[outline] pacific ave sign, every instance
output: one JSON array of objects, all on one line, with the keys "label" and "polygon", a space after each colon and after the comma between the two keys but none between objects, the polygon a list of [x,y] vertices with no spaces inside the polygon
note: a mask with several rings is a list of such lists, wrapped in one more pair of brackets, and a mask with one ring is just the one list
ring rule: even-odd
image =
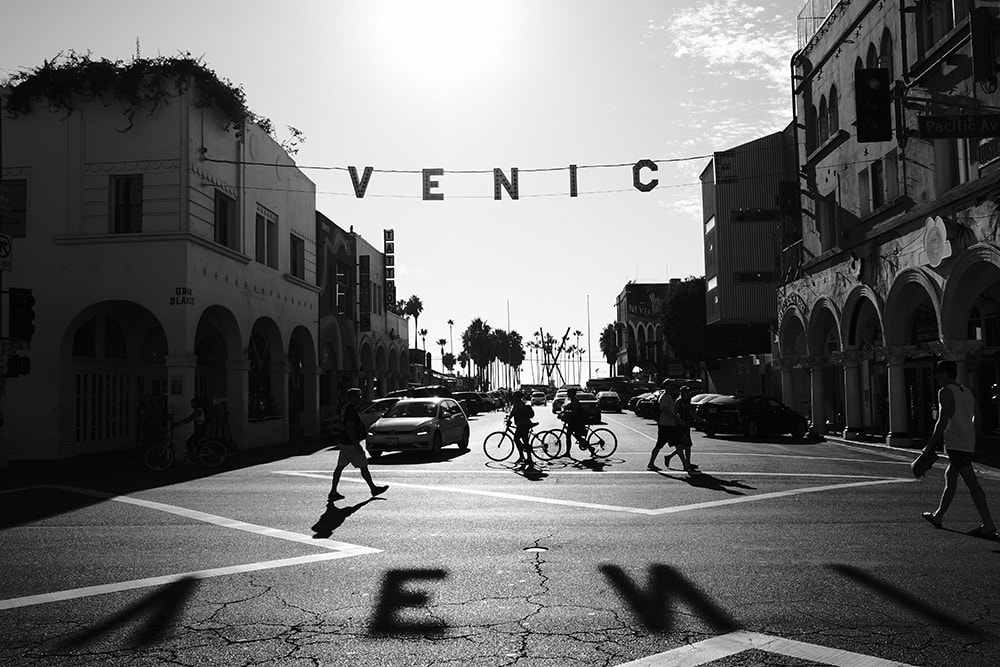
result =
[{"label": "pacific ave sign", "polygon": [[921,139],[992,137],[1000,137],[1000,114],[981,114],[979,115],[923,116],[918,117],[918,134]]}]

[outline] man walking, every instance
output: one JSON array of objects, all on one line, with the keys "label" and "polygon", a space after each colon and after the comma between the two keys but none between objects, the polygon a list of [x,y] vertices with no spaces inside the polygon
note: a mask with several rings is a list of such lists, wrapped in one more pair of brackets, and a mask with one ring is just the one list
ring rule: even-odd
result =
[{"label": "man walking", "polygon": [[954,361],[943,360],[937,363],[935,369],[936,380],[941,387],[938,393],[938,418],[933,432],[924,448],[925,453],[931,453],[942,439],[950,462],[945,471],[945,485],[937,511],[925,512],[921,515],[937,528],[941,528],[943,516],[949,507],[955,495],[959,474],[968,487],[974,503],[982,519],[982,524],[967,534],[997,540],[997,531],[990,514],[985,495],[972,465],[977,433],[981,425],[977,403],[971,391],[957,382],[957,367]]},{"label": "man walking", "polygon": [[361,444],[365,436],[364,426],[358,411],[362,395],[361,388],[350,388],[347,393],[347,402],[341,414],[341,432],[338,461],[332,477],[332,486],[328,498],[331,503],[345,497],[337,491],[340,478],[344,469],[349,464],[360,470],[362,476],[369,486],[372,496],[380,495],[387,490],[389,486],[378,486],[374,484],[370,473],[366,454]]}]

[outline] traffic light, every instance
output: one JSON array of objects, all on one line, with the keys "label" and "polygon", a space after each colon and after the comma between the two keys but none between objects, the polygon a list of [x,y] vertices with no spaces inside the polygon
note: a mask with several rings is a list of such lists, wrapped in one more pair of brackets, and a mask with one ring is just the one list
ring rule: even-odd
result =
[{"label": "traffic light", "polygon": [[973,80],[989,88],[996,84],[996,63],[997,51],[996,47],[997,25],[991,12],[986,6],[976,8],[971,11],[969,21],[973,71]]},{"label": "traffic light", "polygon": [[884,68],[856,69],[855,71],[856,138],[859,143],[888,141],[892,139],[892,93],[888,69]]},{"label": "traffic light", "polygon": [[34,309],[35,301],[31,289],[21,288],[9,288],[9,316],[8,337],[10,341],[25,342],[30,341],[35,330],[33,322],[35,316]]},{"label": "traffic light", "polygon": [[13,355],[8,355],[6,362],[6,377],[11,378],[29,374],[30,372],[30,358]]}]

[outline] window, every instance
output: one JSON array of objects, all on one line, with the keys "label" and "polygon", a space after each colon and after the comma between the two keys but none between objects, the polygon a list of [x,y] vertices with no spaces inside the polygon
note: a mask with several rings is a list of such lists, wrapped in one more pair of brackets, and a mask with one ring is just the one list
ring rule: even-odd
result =
[{"label": "window", "polygon": [[773,283],[777,282],[777,276],[776,272],[770,271],[750,271],[746,272],[734,272],[734,282],[741,283]]},{"label": "window", "polygon": [[885,189],[884,166],[882,160],[877,160],[871,164],[872,207],[874,211],[882,208],[885,204]]},{"label": "window", "polygon": [[304,266],[305,260],[305,244],[303,239],[291,233],[290,238],[290,274],[294,277],[305,280],[305,270]]},{"label": "window", "polygon": [[278,216],[258,203],[256,218],[255,243],[255,258],[258,263],[265,264],[274,269],[278,268],[277,254],[278,248]]},{"label": "window", "polygon": [[829,139],[830,134],[828,121],[829,121],[826,98],[823,96],[820,101],[818,116],[818,141],[821,145]]},{"label": "window", "polygon": [[838,93],[836,86],[832,86],[830,94],[829,105],[827,111],[827,122],[829,135],[832,136],[836,134],[840,128],[839,122]]},{"label": "window", "polygon": [[4,180],[0,185],[2,185],[2,198],[6,200],[7,206],[6,211],[0,211],[0,232],[13,237],[26,237],[27,180]]},{"label": "window", "polygon": [[221,191],[215,190],[214,237],[215,242],[227,247],[239,250],[239,240],[236,211],[236,200]]},{"label": "window", "polygon": [[883,32],[880,47],[881,56],[879,60],[880,66],[889,70],[889,78],[891,82],[894,79],[893,44],[891,32],[886,28]]},{"label": "window", "polygon": [[833,248],[837,243],[836,226],[837,222],[836,217],[836,202],[834,194],[829,195],[818,199],[817,204],[817,226],[821,242],[821,246],[824,251]]},{"label": "window", "polygon": [[871,214],[872,210],[871,201],[871,181],[868,167],[866,167],[858,173],[858,189],[859,209],[860,217],[864,218]]},{"label": "window", "polygon": [[896,149],[892,149],[884,158],[885,168],[885,178],[886,200],[889,204],[893,202],[899,197],[899,181],[898,158]]},{"label": "window", "polygon": [[142,231],[142,175],[111,176],[111,233],[138,233]]}]

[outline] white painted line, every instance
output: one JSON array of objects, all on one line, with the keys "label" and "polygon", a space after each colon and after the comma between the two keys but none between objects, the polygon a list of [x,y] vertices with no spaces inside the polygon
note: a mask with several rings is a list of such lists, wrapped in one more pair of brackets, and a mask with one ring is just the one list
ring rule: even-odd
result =
[{"label": "white painted line", "polygon": [[327,540],[316,540],[310,536],[243,522],[190,509],[126,496],[118,496],[99,491],[59,485],[50,487],[62,490],[138,506],[184,517],[192,520],[260,535],[332,550],[353,549],[357,545]]},{"label": "white painted line", "polygon": [[376,553],[381,550],[364,547],[357,547],[353,550],[345,550],[247,564],[154,577],[79,588],[23,597],[0,600],[0,610],[10,609],[136,589],[164,585],[186,578],[208,578],[313,563]]},{"label": "white painted line", "polygon": [[738,631],[621,664],[617,667],[696,667],[750,650],[755,650],[837,667],[913,667],[906,664],[848,651],[751,632]]},{"label": "white painted line", "polygon": [[[807,473],[701,470],[703,474],[751,477],[791,477],[853,479],[864,479],[883,480],[888,479],[886,475],[871,475],[824,473]],[[455,470],[393,469],[378,472],[382,474],[419,475],[433,476],[438,475],[464,475],[483,474],[512,476],[511,469],[498,470],[494,469],[486,470],[477,469],[469,470]],[[602,471],[599,477],[616,476],[652,476],[659,473],[645,471]],[[592,471],[572,470],[551,470],[540,468],[547,475],[575,475],[594,479]],[[271,471],[277,474],[294,474],[309,473],[319,475],[332,476],[332,470],[301,470],[297,471]],[[686,473],[676,469],[662,469],[661,473],[681,475]]]},{"label": "white painted line", "polygon": [[[653,509],[593,503],[467,488],[393,482],[393,486],[454,493],[460,493],[540,503],[654,516],[741,503],[792,496],[802,494],[884,484],[916,482],[916,479],[890,479],[880,478],[874,480],[805,488],[776,492],[734,497],[718,500],[680,506]],[[273,471],[278,474],[329,480],[329,474],[314,472],[286,471]],[[340,480],[356,483],[366,483],[362,479],[345,475]]]},{"label": "white painted line", "polygon": [[237,565],[79,588],[36,595],[0,600],[0,610],[15,608],[168,584],[187,577],[208,578],[312,563],[371,554],[382,553],[380,549],[324,539],[320,540],[308,536],[277,529],[242,522],[181,507],[93,490],[69,486],[55,485],[49,487],[37,486],[11,490],[20,491],[43,488],[50,488],[125,503],[168,513],[198,521],[329,550],[324,553]]}]

